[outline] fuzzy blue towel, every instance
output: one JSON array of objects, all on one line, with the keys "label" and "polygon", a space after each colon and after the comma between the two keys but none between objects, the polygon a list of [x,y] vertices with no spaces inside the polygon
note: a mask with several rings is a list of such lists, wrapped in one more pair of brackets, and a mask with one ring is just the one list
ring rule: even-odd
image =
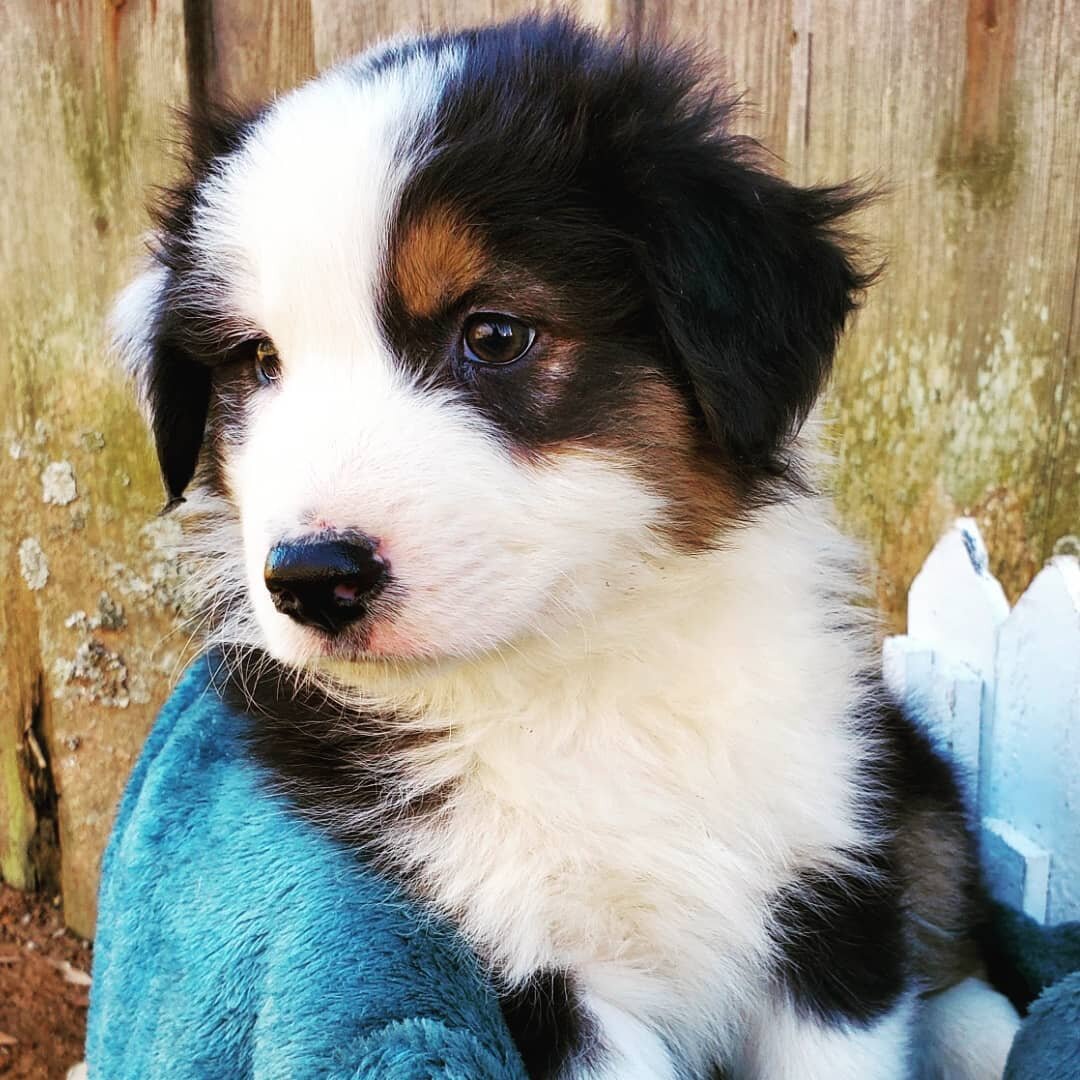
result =
[{"label": "fuzzy blue towel", "polygon": [[[449,930],[424,917],[389,883],[363,867],[354,856],[294,816],[264,788],[260,771],[243,752],[240,718],[224,705],[210,686],[209,661],[194,664],[162,711],[126,790],[103,866],[87,1046],[90,1080],[483,1080],[525,1080],[525,1071],[501,1017],[498,1002],[467,951]],[[994,964],[1019,1008],[1041,994],[1014,1045],[1006,1080],[1078,1080],[1080,1074],[1080,973],[1080,923],[1044,928],[1014,911],[998,907],[994,920]]]},{"label": "fuzzy blue towel", "polygon": [[229,711],[210,687],[209,663],[203,659],[189,670],[163,710],[129,782],[103,864],[86,1058],[92,1080],[242,1080],[245,1076],[265,1080],[525,1080],[525,1071],[502,1020],[497,1000],[466,951],[447,929],[423,918],[393,887],[294,815],[266,790],[241,745],[241,718]]}]

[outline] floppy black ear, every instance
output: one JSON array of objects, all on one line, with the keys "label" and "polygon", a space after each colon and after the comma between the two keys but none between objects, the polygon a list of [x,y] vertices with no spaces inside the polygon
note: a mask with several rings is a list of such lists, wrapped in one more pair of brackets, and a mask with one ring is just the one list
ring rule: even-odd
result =
[{"label": "floppy black ear", "polygon": [[136,385],[141,404],[154,438],[159,463],[168,498],[167,509],[179,502],[194,475],[204,437],[210,397],[210,370],[186,353],[170,331],[167,299],[171,272],[158,265],[145,271],[121,293],[114,308],[111,320],[114,344]]},{"label": "floppy black ear", "polygon": [[719,140],[695,148],[677,167],[674,201],[661,242],[653,246],[652,268],[662,331],[692,390],[709,435],[739,466],[776,472],[784,470],[783,447],[804,420],[829,373],[838,337],[862,290],[872,279],[855,266],[843,220],[868,197],[852,186],[798,188],[741,160]]}]

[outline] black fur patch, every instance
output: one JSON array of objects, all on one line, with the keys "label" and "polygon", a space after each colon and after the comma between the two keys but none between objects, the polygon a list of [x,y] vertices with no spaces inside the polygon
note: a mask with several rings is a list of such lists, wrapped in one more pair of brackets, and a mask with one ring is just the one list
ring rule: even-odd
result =
[{"label": "black fur patch", "polygon": [[[601,439],[607,425],[617,425],[642,376],[657,375],[683,389],[713,454],[721,455],[748,500],[767,496],[790,471],[785,448],[828,375],[838,334],[870,276],[857,268],[842,221],[865,199],[854,187],[798,189],[767,171],[753,142],[730,131],[734,100],[718,90],[689,51],[611,40],[559,17],[531,19],[435,39],[418,47],[433,52],[452,43],[467,59],[439,102],[432,149],[404,192],[400,218],[405,224],[428,207],[448,205],[481,234],[497,272],[490,283],[428,320],[409,319],[391,293],[386,300],[387,333],[401,354],[429,378],[441,376],[465,387],[474,402],[520,445],[541,449],[568,441]],[[463,312],[468,309],[510,310],[539,326],[535,354],[508,368],[484,369],[462,363],[454,348]],[[544,337],[573,346],[573,370],[553,389],[544,356]]]},{"label": "black fur patch", "polygon": [[782,958],[780,978],[799,1009],[825,1022],[872,1022],[891,1008],[907,984],[907,976],[899,882],[885,862],[873,868],[882,876],[878,883],[853,873],[806,871],[776,899],[773,918]]},{"label": "black fur patch", "polygon": [[875,722],[884,742],[885,751],[879,764],[881,785],[894,794],[895,802],[886,808],[894,815],[899,815],[904,803],[909,803],[920,797],[928,798],[945,808],[956,809],[963,805],[956,769],[951,762],[939,753],[914,718],[909,716],[879,688],[875,687],[874,696],[888,702],[876,711]]},{"label": "black fur patch", "polygon": [[158,461],[170,505],[180,500],[194,475],[200,455],[210,401],[210,373],[191,359],[166,333],[159,333],[143,381],[151,413],[151,424]]},{"label": "black fur patch", "polygon": [[251,649],[237,654],[230,652],[227,662],[214,666],[221,671],[219,691],[226,702],[250,718],[244,733],[255,758],[269,770],[270,784],[306,816],[354,849],[363,849],[380,869],[389,870],[410,886],[409,871],[396,860],[395,853],[378,844],[379,827],[390,816],[396,820],[437,815],[448,792],[442,789],[419,790],[402,788],[396,764],[401,754],[430,736],[396,727],[392,716],[346,710],[319,689],[257,651]]},{"label": "black fur patch", "polygon": [[500,997],[502,1013],[530,1077],[534,1080],[554,1080],[570,1060],[583,1063],[596,1048],[589,1045],[594,1035],[590,1019],[581,1009],[572,979],[564,971],[537,972],[526,985]]},{"label": "black fur patch", "polygon": [[[228,361],[234,344],[223,338],[221,315],[213,310],[210,295],[202,297],[183,287],[185,278],[199,263],[189,241],[201,184],[222,161],[241,147],[259,114],[234,112],[224,108],[202,107],[184,117],[186,135],[181,154],[186,173],[176,186],[160,190],[152,214],[156,227],[152,254],[167,272],[151,334],[152,348],[142,380],[150,408],[158,458],[170,503],[179,500],[196,473],[214,395],[210,368]],[[212,268],[198,267],[205,280],[212,280]]]},{"label": "black fur patch", "polygon": [[[955,773],[912,720],[875,684],[867,700],[886,704],[867,704],[866,725],[877,730],[882,749],[863,781],[862,816],[887,838],[875,853],[857,856],[867,872],[804,870],[775,900],[772,913],[773,934],[779,948],[778,979],[802,1011],[828,1023],[869,1023],[885,1014],[913,981],[907,920],[919,914],[906,909],[911,899],[898,849],[902,831],[910,826],[907,812],[911,806],[927,807],[937,814],[963,816],[963,802]],[[974,938],[983,916],[981,893],[971,854],[971,838],[961,831],[964,849],[956,851],[949,892],[959,897],[962,910],[955,912],[955,922]],[[953,946],[962,953],[963,942]]]}]

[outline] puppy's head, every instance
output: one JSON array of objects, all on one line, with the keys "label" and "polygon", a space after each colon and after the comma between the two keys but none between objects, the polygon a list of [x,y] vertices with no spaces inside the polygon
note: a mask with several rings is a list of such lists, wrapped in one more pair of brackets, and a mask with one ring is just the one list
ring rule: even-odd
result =
[{"label": "puppy's head", "polygon": [[827,374],[838,335],[864,281],[850,260],[837,225],[858,199],[849,189],[797,189],[758,166],[752,145],[729,132],[730,103],[700,81],[694,61],[674,50],[618,45],[556,18],[401,43],[361,56],[248,117],[206,116],[195,120],[189,182],[177,189],[159,216],[154,265],[122,295],[115,317],[118,342],[140,385],[170,500],[195,489],[216,499],[237,526],[236,541],[217,544],[219,575],[232,583],[226,610],[250,641],[294,664],[316,657],[412,659],[479,652],[580,617],[629,587],[644,561],[707,549],[791,484],[790,443]]}]

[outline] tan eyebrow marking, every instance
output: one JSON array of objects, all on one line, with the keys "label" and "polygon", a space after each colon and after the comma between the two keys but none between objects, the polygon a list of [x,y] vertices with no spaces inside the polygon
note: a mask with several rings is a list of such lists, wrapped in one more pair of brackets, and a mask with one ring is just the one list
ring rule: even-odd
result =
[{"label": "tan eyebrow marking", "polygon": [[474,229],[464,223],[456,212],[444,205],[427,211],[407,224],[393,259],[393,282],[407,311],[413,316],[430,317],[449,301],[466,293],[480,281],[489,265],[489,255]]}]

